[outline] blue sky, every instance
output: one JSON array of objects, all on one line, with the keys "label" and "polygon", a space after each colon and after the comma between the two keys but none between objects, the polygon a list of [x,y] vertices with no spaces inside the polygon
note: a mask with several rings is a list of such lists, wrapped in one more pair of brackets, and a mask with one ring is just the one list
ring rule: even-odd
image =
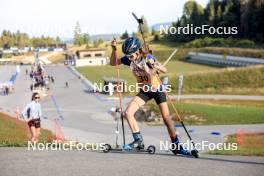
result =
[{"label": "blue sky", "polygon": [[[77,21],[79,21],[82,31],[83,32],[87,32],[92,35],[96,34],[117,33],[123,33],[126,29],[130,32],[137,30],[137,25],[130,12],[134,12],[139,16],[144,15],[147,19],[149,26],[157,23],[175,21],[181,16],[184,3],[188,0],[0,0],[0,31],[7,29],[13,32],[19,30],[27,33],[31,36],[50,35],[48,36],[72,37],[74,27]],[[208,0],[197,0],[201,5],[205,6]]]}]

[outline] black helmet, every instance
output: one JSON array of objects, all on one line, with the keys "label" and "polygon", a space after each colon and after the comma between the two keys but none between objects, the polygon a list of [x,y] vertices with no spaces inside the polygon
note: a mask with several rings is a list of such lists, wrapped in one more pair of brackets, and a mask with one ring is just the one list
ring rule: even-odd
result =
[{"label": "black helmet", "polygon": [[135,37],[130,37],[128,38],[124,41],[124,42],[122,46],[122,52],[126,55],[130,55],[134,53],[140,49],[141,48],[141,44],[139,40],[140,39],[138,39]]}]

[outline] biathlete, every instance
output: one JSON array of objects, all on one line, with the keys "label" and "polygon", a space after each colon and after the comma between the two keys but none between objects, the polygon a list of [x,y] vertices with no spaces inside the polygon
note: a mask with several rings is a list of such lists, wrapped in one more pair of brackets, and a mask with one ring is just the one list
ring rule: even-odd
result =
[{"label": "biathlete", "polygon": [[156,72],[166,73],[167,69],[163,66],[150,54],[146,54],[143,50],[140,40],[134,37],[130,37],[124,41],[122,47],[122,51],[125,56],[121,57],[121,59],[117,59],[117,53],[116,40],[112,40],[112,52],[110,60],[110,65],[114,66],[122,64],[129,66],[132,72],[136,78],[139,85],[141,87],[139,92],[131,101],[125,111],[125,116],[128,122],[130,128],[132,132],[134,141],[128,145],[131,149],[134,148],[144,149],[144,144],[142,135],[141,135],[139,127],[135,119],[134,115],[137,110],[151,99],[154,99],[159,108],[171,139],[171,142],[177,146],[175,150],[171,150],[175,154],[190,155],[190,152],[182,147],[177,136],[174,126],[173,121],[171,120],[166,98],[166,94],[165,94],[163,89],[161,89],[162,86],[160,82],[159,76]]}]

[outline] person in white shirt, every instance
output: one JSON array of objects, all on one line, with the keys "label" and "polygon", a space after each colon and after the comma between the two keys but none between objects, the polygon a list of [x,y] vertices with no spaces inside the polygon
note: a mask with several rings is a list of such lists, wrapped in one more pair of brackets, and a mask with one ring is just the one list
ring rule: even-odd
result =
[{"label": "person in white shirt", "polygon": [[41,125],[40,123],[40,119],[42,115],[41,106],[39,102],[40,98],[40,97],[39,93],[33,93],[31,101],[27,106],[23,109],[22,114],[23,117],[27,123],[30,129],[31,135],[31,141],[34,142],[38,142],[40,133],[40,129]]}]

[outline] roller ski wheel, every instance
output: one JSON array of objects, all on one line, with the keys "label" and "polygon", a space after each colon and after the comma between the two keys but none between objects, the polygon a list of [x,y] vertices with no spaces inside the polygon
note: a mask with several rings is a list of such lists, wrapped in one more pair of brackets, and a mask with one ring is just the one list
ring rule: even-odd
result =
[{"label": "roller ski wheel", "polygon": [[125,152],[130,153],[142,153],[155,154],[156,150],[156,147],[152,145],[148,146],[147,149],[135,147],[136,148],[128,148],[129,145],[127,144],[121,148],[112,148],[111,145],[107,144],[104,144],[102,152],[103,151],[105,153],[114,152],[115,154],[115,152],[119,153],[122,152],[127,153]]},{"label": "roller ski wheel", "polygon": [[129,152],[142,153],[155,154],[156,150],[156,147],[153,145],[151,145],[147,147],[147,149],[141,147],[137,147],[128,149],[127,148],[123,150]]},{"label": "roller ski wheel", "polygon": [[150,154],[155,154],[156,150],[156,147],[153,145],[151,145],[147,147],[147,152]]},{"label": "roller ski wheel", "polygon": [[112,149],[111,145],[107,144],[104,144],[103,148],[104,146],[103,151],[105,153],[111,152],[109,151]]},{"label": "roller ski wheel", "polygon": [[196,158],[199,158],[199,152],[196,150],[192,150],[191,153],[192,156]]},{"label": "roller ski wheel", "polygon": [[183,152],[185,153],[179,153],[181,152],[174,150],[170,150],[172,151],[174,155],[189,156],[191,156],[195,158],[199,158],[199,152],[196,150],[192,150],[191,152],[187,151]]}]

